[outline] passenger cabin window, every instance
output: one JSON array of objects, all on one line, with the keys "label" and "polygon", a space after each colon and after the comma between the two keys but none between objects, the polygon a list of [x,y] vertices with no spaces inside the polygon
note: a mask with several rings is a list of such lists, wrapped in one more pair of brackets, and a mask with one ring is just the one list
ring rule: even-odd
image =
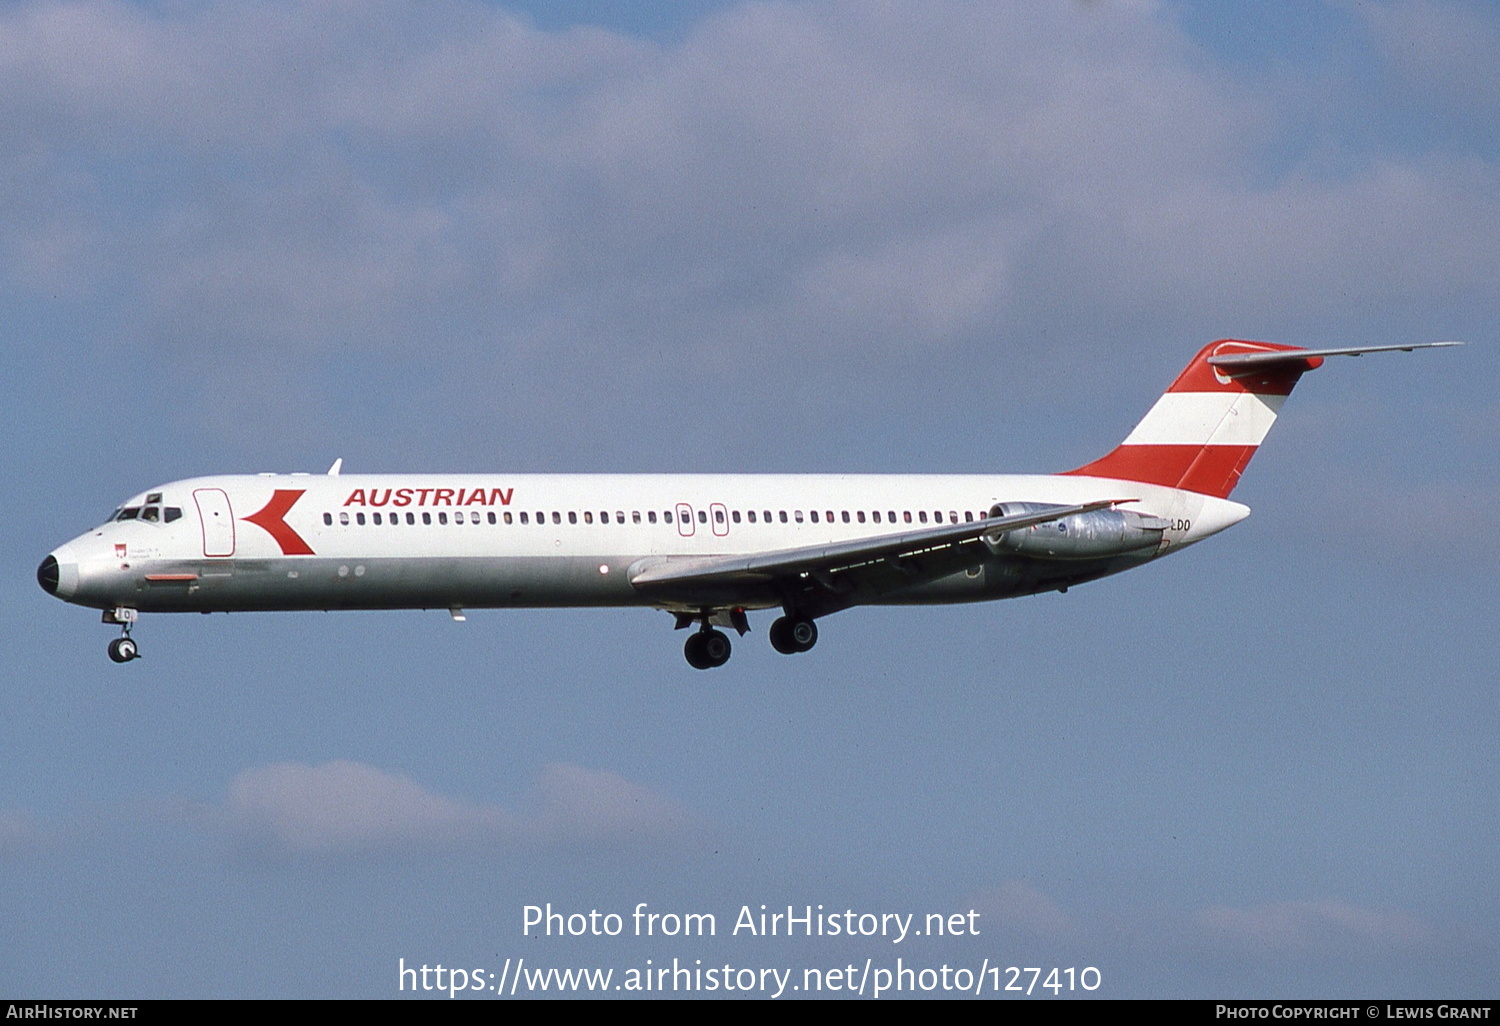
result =
[{"label": "passenger cabin window", "polygon": [[669,524],[673,522],[673,513],[670,511],[663,511],[663,522]]},{"label": "passenger cabin window", "polygon": [[864,511],[856,511],[856,516],[857,522],[862,524],[866,522],[866,515]]},{"label": "passenger cabin window", "polygon": [[751,523],[756,523],[756,511],[751,510],[747,512],[748,521]]},{"label": "passenger cabin window", "polygon": [[[819,516],[818,511],[814,510],[810,512],[810,519],[812,523],[819,523]],[[800,516],[798,519],[800,520]]]},{"label": "passenger cabin window", "polygon": [[631,518],[633,524],[640,524],[642,521],[641,513],[638,511],[632,511]]},{"label": "passenger cabin window", "polygon": [[[736,510],[732,512],[732,521],[737,524],[741,522],[741,515],[740,511]],[[753,518],[753,513],[751,515]]]},{"label": "passenger cabin window", "polygon": [[356,512],[356,521],[357,525],[362,526],[366,523],[366,518],[364,512]]},{"label": "passenger cabin window", "polygon": [[699,523],[707,524],[707,515],[705,511],[699,510],[697,514]]},{"label": "passenger cabin window", "polygon": [[325,512],[323,515],[323,521],[326,526],[331,526],[333,522],[333,518],[331,513]]},{"label": "passenger cabin window", "polygon": [[431,525],[432,521],[431,514],[430,512],[424,511],[422,514],[422,521],[424,525]]},{"label": "passenger cabin window", "polygon": [[522,511],[519,516],[520,522],[522,525],[526,525],[529,523],[528,514],[529,513]]},{"label": "passenger cabin window", "polygon": [[415,525],[415,514],[412,512],[407,512],[405,515],[406,524],[411,525]]},{"label": "passenger cabin window", "polygon": [[[587,524],[593,524],[593,516],[591,511],[585,511],[583,514],[584,522]],[[570,512],[569,517],[570,523],[576,523],[575,515]]]},{"label": "passenger cabin window", "polygon": [[795,522],[800,524],[804,522],[804,515],[802,510],[795,510],[793,514]]},{"label": "passenger cabin window", "polygon": [[438,523],[441,525],[446,525],[448,521],[446,512],[438,512]]},{"label": "passenger cabin window", "polygon": [[377,526],[382,525],[382,514],[378,512],[372,513],[372,523]]},{"label": "passenger cabin window", "polygon": [[784,509],[779,512],[779,519],[781,523],[788,523],[788,514]]},{"label": "passenger cabin window", "polygon": [[555,524],[561,524],[561,516],[559,512],[553,511],[551,515],[552,523]]},{"label": "passenger cabin window", "polygon": [[655,511],[648,511],[647,515],[648,523],[653,524],[657,523],[657,515]]}]

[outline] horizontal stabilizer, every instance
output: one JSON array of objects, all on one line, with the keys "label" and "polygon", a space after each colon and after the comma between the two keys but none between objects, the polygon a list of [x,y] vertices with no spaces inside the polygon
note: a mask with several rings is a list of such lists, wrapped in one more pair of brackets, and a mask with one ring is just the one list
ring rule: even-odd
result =
[{"label": "horizontal stabilizer", "polygon": [[1439,341],[1424,343],[1316,349],[1282,351],[1234,353],[1210,356],[1207,361],[1210,365],[1232,371],[1245,371],[1302,365],[1302,369],[1313,369],[1320,365],[1323,357],[1346,355],[1357,356],[1367,353],[1398,351],[1408,352],[1418,349],[1459,346],[1465,343],[1457,341]]}]

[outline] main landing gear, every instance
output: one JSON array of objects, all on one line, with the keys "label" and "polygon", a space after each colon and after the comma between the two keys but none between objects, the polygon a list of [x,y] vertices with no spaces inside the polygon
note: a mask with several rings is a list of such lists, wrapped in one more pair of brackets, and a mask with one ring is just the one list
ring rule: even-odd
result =
[{"label": "main landing gear", "polygon": [[730,657],[732,648],[729,638],[722,632],[710,627],[705,623],[702,629],[689,636],[684,647],[684,654],[689,664],[696,669],[705,669],[714,668],[724,665]]},{"label": "main landing gear", "polygon": [[[677,612],[678,629],[687,628],[695,622],[701,622],[699,630],[689,636],[684,646],[684,654],[689,664],[696,669],[709,669],[724,665],[730,657],[732,648],[729,636],[711,626],[711,610],[700,613]],[[791,614],[780,617],[772,623],[769,634],[772,646],[780,653],[791,654],[806,652],[816,645],[818,630],[812,617],[800,614]],[[742,634],[750,629],[742,609],[734,609],[729,614],[732,625]]]},{"label": "main landing gear", "polygon": [[818,633],[816,625],[812,618],[801,615],[782,616],[774,621],[769,632],[770,643],[781,654],[795,654],[808,651],[816,644]]},{"label": "main landing gear", "polygon": [[112,610],[106,610],[103,616],[103,622],[121,625],[122,635],[110,642],[107,651],[110,659],[117,663],[126,663],[140,657],[138,646],[130,636],[132,627],[138,616],[138,610],[127,608],[119,608]]}]

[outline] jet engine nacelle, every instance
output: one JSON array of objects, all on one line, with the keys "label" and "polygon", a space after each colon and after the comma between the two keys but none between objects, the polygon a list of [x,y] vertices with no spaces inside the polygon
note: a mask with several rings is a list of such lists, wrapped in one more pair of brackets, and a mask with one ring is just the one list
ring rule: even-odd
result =
[{"label": "jet engine nacelle", "polygon": [[[1164,531],[1169,525],[1168,520],[1136,512],[1109,509],[1074,515],[1060,520],[984,536],[983,542],[994,554],[1013,554],[1045,559],[1074,560],[1106,558],[1129,554],[1147,555],[1161,546]],[[995,517],[1044,512],[1058,507],[1051,504],[1020,502],[994,504],[988,515]]]}]

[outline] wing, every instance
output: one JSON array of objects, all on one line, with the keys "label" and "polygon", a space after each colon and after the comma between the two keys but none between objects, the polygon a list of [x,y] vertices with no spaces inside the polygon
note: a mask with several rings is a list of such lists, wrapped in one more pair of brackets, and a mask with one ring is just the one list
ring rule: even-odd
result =
[{"label": "wing", "polygon": [[791,596],[808,615],[822,615],[958,572],[988,555],[982,547],[982,538],[1136,501],[1132,499],[1112,499],[901,533],[750,555],[646,557],[633,563],[626,573],[633,587],[670,608],[703,608],[786,604]]}]

